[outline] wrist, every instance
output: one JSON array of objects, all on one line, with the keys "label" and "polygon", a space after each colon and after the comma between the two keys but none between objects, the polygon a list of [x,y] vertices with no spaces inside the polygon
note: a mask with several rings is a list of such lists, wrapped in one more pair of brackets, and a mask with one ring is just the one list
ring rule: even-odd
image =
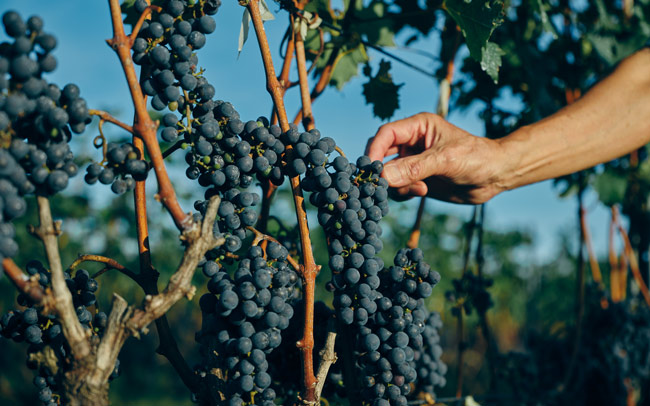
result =
[{"label": "wrist", "polygon": [[514,189],[527,184],[525,180],[526,176],[526,172],[525,168],[529,166],[525,164],[527,150],[525,145],[531,138],[531,126],[524,126],[505,137],[501,138],[495,140],[500,150],[500,164],[495,172],[495,178],[494,185],[500,192]]}]

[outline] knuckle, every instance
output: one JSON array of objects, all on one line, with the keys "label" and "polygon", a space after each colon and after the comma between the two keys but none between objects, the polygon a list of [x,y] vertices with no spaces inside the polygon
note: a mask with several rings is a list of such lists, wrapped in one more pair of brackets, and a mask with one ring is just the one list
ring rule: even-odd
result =
[{"label": "knuckle", "polygon": [[390,129],[392,123],[388,123],[381,125],[378,129],[376,134],[379,134],[384,132]]},{"label": "knuckle", "polygon": [[420,180],[424,172],[424,168],[423,164],[421,160],[417,159],[418,160],[411,160],[404,165],[404,169],[406,177],[411,180]]}]

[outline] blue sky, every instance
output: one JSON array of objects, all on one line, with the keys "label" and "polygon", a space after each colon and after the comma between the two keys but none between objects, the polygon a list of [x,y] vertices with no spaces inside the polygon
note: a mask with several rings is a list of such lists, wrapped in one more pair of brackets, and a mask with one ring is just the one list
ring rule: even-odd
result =
[{"label": "blue sky", "polygon": [[[62,86],[69,82],[78,83],[91,108],[110,109],[119,112],[119,118],[129,122],[133,114],[128,91],[118,60],[111,49],[103,41],[112,35],[108,5],[108,1],[88,1],[2,0],[2,10],[15,9],[25,18],[36,13],[44,18],[46,31],[54,33],[60,41],[55,53],[59,63],[58,68],[48,79]],[[241,55],[237,58],[237,42],[243,9],[233,0],[224,2],[216,17],[218,29],[208,37],[208,44],[199,53],[200,65],[207,69],[206,75],[217,90],[217,97],[232,102],[244,118],[253,118],[270,113],[271,100],[265,89],[265,78],[255,38],[252,34]],[[542,261],[554,255],[560,231],[575,230],[576,221],[576,205],[574,199],[560,199],[549,181],[501,194],[488,204],[488,225],[504,229],[518,227],[531,231],[538,238],[534,258]],[[357,156],[363,152],[367,140],[383,122],[372,117],[371,107],[365,105],[361,91],[362,79],[358,78],[350,83],[340,92],[330,87],[316,102],[313,107],[317,126],[324,135],[333,137],[348,156]],[[432,79],[393,62],[393,75],[397,83],[404,83],[401,93],[401,106],[394,118],[403,118],[422,111],[434,111],[438,93],[437,87]],[[588,193],[586,198],[591,230],[597,251],[604,255],[607,242],[608,210],[597,202],[594,193]],[[279,67],[278,45],[286,26],[286,13],[278,10],[274,4],[269,4],[277,19],[266,23],[266,30]],[[452,111],[448,120],[466,130],[482,136],[483,126],[474,107],[460,113]],[[471,214],[471,207],[429,201],[428,210],[454,213],[466,218]],[[395,50],[397,54],[431,70],[437,67],[433,61],[410,52]],[[295,88],[286,97],[289,115],[293,117],[299,106],[299,95]],[[432,53],[436,53],[437,41],[433,38],[417,42],[414,47]],[[376,62],[381,59],[381,55],[371,50],[368,55]],[[412,218],[406,218],[408,224],[412,223]],[[517,103],[513,99],[504,103]],[[85,133],[88,138],[94,135]]]}]

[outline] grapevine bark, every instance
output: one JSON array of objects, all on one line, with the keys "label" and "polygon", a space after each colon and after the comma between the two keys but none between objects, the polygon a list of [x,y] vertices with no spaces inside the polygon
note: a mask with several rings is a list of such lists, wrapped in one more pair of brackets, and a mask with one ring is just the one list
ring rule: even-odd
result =
[{"label": "grapevine bark", "polygon": [[61,321],[63,333],[70,346],[71,353],[76,360],[80,360],[89,355],[91,350],[85,331],[78,320],[70,291],[65,281],[58,245],[58,237],[61,233],[60,223],[53,220],[48,198],[43,196],[37,196],[39,223],[37,228],[32,227],[30,231],[42,241],[46,252],[46,256],[50,267],[52,290],[54,298],[54,308]]}]

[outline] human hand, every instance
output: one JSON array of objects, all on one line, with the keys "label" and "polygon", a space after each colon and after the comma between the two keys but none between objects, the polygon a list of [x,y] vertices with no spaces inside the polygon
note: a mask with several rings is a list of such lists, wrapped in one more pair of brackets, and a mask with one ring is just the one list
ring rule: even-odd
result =
[{"label": "human hand", "polygon": [[397,197],[404,199],[416,196],[428,196],[440,200],[457,203],[481,204],[507,188],[500,183],[502,176],[510,166],[511,157],[507,156],[499,141],[475,136],[451,124],[438,115],[427,113],[421,113],[408,118],[383,125],[372,139],[368,141],[366,152],[370,159],[383,161],[386,157],[397,154],[396,158],[386,163],[382,174]]}]

